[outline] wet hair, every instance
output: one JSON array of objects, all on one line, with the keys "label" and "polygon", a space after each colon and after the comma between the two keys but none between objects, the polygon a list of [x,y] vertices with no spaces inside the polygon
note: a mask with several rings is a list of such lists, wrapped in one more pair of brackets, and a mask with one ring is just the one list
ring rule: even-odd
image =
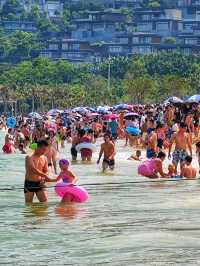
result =
[{"label": "wet hair", "polygon": [[136,150],[136,154],[141,155],[141,151],[140,150]]},{"label": "wet hair", "polygon": [[105,135],[104,133],[104,138],[106,137],[110,137],[109,138],[111,141],[112,137],[110,134],[106,133]]},{"label": "wet hair", "polygon": [[84,129],[80,129],[82,130],[79,130],[79,134],[81,138],[82,137],[85,135],[86,131]]},{"label": "wet hair", "polygon": [[188,163],[192,163],[192,157],[188,155],[187,157],[186,155],[185,161]]},{"label": "wet hair", "polygon": [[46,147],[48,147],[49,144],[48,144],[47,140],[39,140],[37,143],[37,148]]},{"label": "wet hair", "polygon": [[20,146],[18,147],[23,149],[24,147],[25,146],[21,143],[18,145]]},{"label": "wet hair", "polygon": [[186,123],[182,122],[180,124],[181,129],[182,128],[187,128],[187,127]]},{"label": "wet hair", "polygon": [[196,144],[196,147],[199,148],[200,148],[200,142],[199,140]]},{"label": "wet hair", "polygon": [[157,156],[157,158],[161,158],[166,157],[166,153],[161,151],[160,151]]}]

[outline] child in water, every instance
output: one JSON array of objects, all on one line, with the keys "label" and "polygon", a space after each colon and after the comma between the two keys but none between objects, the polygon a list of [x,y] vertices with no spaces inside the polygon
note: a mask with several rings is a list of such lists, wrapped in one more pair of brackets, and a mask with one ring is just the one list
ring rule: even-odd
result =
[{"label": "child in water", "polygon": [[128,160],[132,160],[141,161],[141,157],[140,159],[141,155],[141,151],[139,150],[137,150],[135,154],[134,156],[134,154],[130,156],[132,157],[128,158]]},{"label": "child in water", "polygon": [[[65,159],[61,159],[59,162],[59,164],[61,171],[59,175],[55,180],[57,182],[61,180],[65,183],[73,184],[77,184],[75,183],[79,180],[76,177],[69,168],[70,163],[69,162],[69,161]],[[62,203],[71,202],[73,201],[73,196],[69,194],[66,194],[62,199]]]},{"label": "child in water", "polygon": [[181,176],[186,178],[189,179],[195,179],[196,177],[196,169],[191,165],[192,161],[192,157],[190,156],[186,156],[184,165],[183,166],[181,173]]},{"label": "child in water", "polygon": [[169,164],[168,169],[168,176],[171,177],[175,177],[176,175],[176,169],[174,165],[173,164]]},{"label": "child in water", "polygon": [[70,169],[69,171],[69,161],[65,159],[61,159],[59,162],[59,164],[61,171],[59,175],[56,179],[56,181],[60,181],[62,178],[62,180],[64,183],[68,183],[75,184],[77,182],[77,178],[75,176],[71,171]]}]

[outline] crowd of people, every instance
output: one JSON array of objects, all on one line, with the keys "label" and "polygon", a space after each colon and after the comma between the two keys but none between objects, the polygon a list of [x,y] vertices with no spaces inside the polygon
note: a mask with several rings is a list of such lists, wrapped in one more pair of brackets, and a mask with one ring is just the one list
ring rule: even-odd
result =
[{"label": "crowd of people", "polygon": [[[77,161],[79,151],[83,162],[91,162],[95,148],[97,148],[100,141],[99,156],[97,162],[98,165],[102,159],[102,171],[114,170],[115,166],[115,159],[117,152],[117,147],[116,143],[120,140],[124,141],[124,146],[129,146],[133,147],[133,152],[128,159],[131,160],[139,161],[138,170],[139,174],[148,178],[173,178],[178,176],[189,179],[193,179],[197,177],[197,169],[193,166],[192,161],[196,158],[200,162],[200,143],[199,139],[200,125],[200,106],[198,103],[190,104],[169,104],[165,105],[139,105],[135,106],[127,105],[121,105],[121,107],[116,109],[112,108],[102,112],[95,112],[94,110],[86,109],[75,112],[69,111],[65,112],[57,111],[51,116],[47,114],[43,115],[39,118],[35,117],[16,117],[16,123],[9,128],[8,118],[1,116],[0,121],[0,129],[6,131],[4,144],[2,148],[3,152],[7,154],[18,152],[26,155],[26,171],[24,187],[25,199],[27,203],[33,202],[34,193],[42,203],[48,200],[44,184],[46,182],[56,182],[60,180],[75,184],[77,183],[77,178],[69,168],[69,156],[72,161]],[[59,151],[65,147],[66,143],[72,146],[65,158],[61,158],[59,162],[60,174],[58,174],[57,164]],[[171,162],[168,166],[168,171],[164,171],[163,163],[167,156]],[[146,151],[146,159],[142,161],[141,156],[143,151]],[[71,201],[69,194],[61,200],[66,201]],[[55,178],[48,177],[50,172],[58,176]]]}]

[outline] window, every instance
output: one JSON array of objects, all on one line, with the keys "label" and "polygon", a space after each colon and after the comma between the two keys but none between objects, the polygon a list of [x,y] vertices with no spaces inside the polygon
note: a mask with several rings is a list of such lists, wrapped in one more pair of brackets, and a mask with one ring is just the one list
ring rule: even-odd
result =
[{"label": "window", "polygon": [[75,44],[70,44],[69,47],[70,50],[80,50],[80,44],[78,43],[73,43]]},{"label": "window", "polygon": [[132,42],[132,43],[136,44],[139,43],[139,37],[133,37]]},{"label": "window", "polygon": [[132,49],[132,53],[137,54],[148,54],[152,52],[152,50],[150,46],[143,46],[141,47],[133,47]]},{"label": "window", "polygon": [[120,53],[122,51],[122,47],[120,46],[110,46],[109,48],[109,52],[114,53]]},{"label": "window", "polygon": [[143,21],[144,20],[150,20],[151,19],[151,15],[146,15],[148,14],[142,16]]},{"label": "window", "polygon": [[40,55],[42,57],[51,58],[52,57],[52,53],[47,51],[42,51]]},{"label": "window", "polygon": [[138,23],[137,28],[138,31],[147,32],[152,31],[152,23]]},{"label": "window", "polygon": [[186,40],[185,38],[185,44],[190,44],[194,45],[197,44],[197,40],[195,39],[191,39],[187,38]]},{"label": "window", "polygon": [[119,38],[119,42],[122,44],[128,44],[128,38],[125,38],[121,37],[123,38]]},{"label": "window", "polygon": [[72,53],[63,52],[62,54],[62,58],[67,58],[65,59],[70,58],[81,58],[82,55],[79,53],[74,53],[70,52]]},{"label": "window", "polygon": [[169,26],[168,23],[167,23],[161,22],[163,23],[157,23],[157,31],[168,31],[169,30]]},{"label": "window", "polygon": [[58,44],[49,44],[49,49],[52,50],[58,50]]},{"label": "window", "polygon": [[146,44],[151,43],[151,38],[149,37],[140,37],[140,43],[142,43]]},{"label": "window", "polygon": [[68,43],[62,43],[62,49],[64,50],[68,50]]}]

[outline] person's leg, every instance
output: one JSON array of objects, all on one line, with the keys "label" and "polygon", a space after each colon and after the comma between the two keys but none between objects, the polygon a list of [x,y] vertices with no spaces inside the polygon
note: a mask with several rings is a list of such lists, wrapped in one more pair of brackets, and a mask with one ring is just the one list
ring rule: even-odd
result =
[{"label": "person's leg", "polygon": [[42,190],[38,192],[36,192],[36,195],[38,199],[41,203],[47,203],[48,201],[48,196],[47,191]]},{"label": "person's leg", "polygon": [[108,169],[109,165],[107,161],[103,161],[102,166],[102,172],[104,172]]},{"label": "person's leg", "polygon": [[24,192],[25,202],[27,204],[29,204],[33,202],[34,194],[34,192],[26,192],[25,194]]},{"label": "person's leg", "polygon": [[179,156],[180,158],[179,151],[174,151],[173,156],[172,154],[173,159],[172,160],[172,164],[174,165],[175,169],[175,174],[177,174],[177,172],[178,164],[180,160]]}]

